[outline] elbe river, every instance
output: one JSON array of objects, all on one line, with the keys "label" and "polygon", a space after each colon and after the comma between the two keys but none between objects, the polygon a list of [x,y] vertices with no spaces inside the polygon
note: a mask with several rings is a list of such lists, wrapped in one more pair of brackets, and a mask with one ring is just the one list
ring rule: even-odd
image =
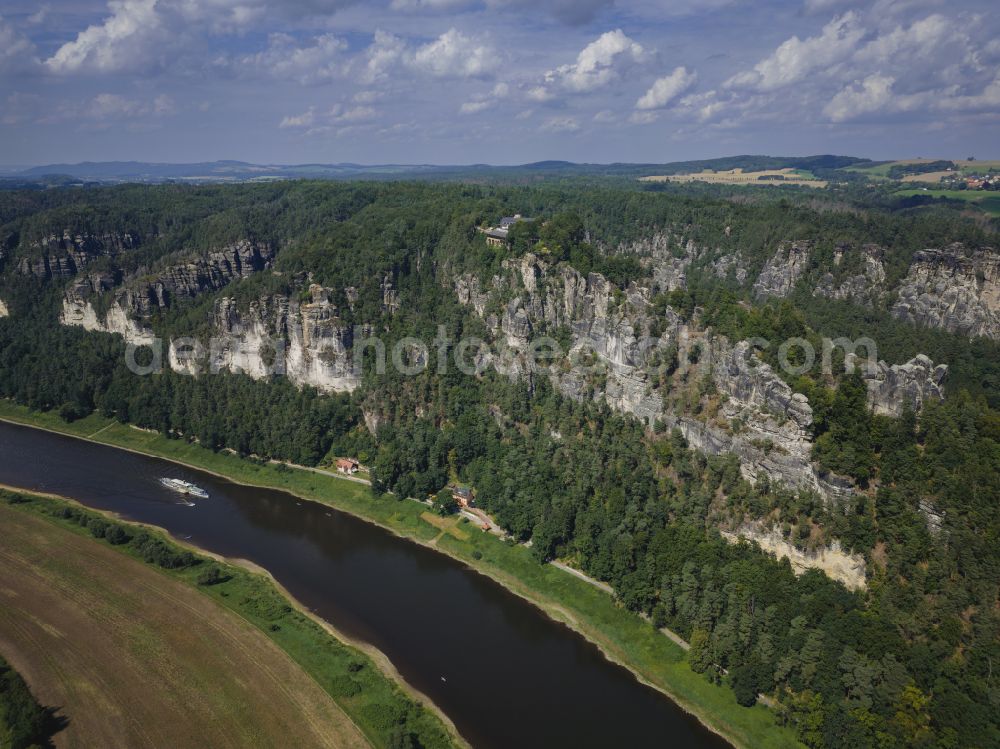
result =
[{"label": "elbe river", "polygon": [[[608,662],[594,646],[498,585],[453,560],[344,513],[277,491],[247,487],[164,461],[0,421],[0,483],[69,496],[91,507],[113,511],[128,519],[154,524],[208,551],[253,562],[266,569],[303,604],[344,632],[383,650],[406,680],[440,706],[474,748],[503,749],[606,747],[616,749],[716,749],[729,746],[661,694],[638,683],[628,671]],[[188,507],[158,482],[164,476],[189,480],[207,489],[211,496]]]}]

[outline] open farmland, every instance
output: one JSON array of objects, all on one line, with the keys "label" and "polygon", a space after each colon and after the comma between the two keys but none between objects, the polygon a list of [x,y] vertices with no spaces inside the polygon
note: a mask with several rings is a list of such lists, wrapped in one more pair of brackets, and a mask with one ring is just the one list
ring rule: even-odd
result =
[{"label": "open farmland", "polygon": [[699,173],[670,175],[658,175],[641,177],[639,181],[650,182],[676,182],[680,183],[699,182],[733,185],[797,185],[821,188],[827,185],[826,181],[816,179],[808,172],[791,168],[755,171],[745,171],[739,167],[732,170],[722,171],[705,170]]},{"label": "open farmland", "polygon": [[69,723],[54,739],[57,746],[156,746],[189,747],[287,746],[368,747],[362,734],[322,688],[259,630],[186,584],[98,542],[36,516],[0,504],[0,650],[25,679],[42,705],[54,706]]}]

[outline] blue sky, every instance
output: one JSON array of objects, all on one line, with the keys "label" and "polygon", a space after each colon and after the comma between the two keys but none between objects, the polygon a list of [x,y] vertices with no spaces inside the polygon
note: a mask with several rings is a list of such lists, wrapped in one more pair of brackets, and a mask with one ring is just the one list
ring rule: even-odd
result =
[{"label": "blue sky", "polygon": [[806,0],[750,3],[730,0],[193,0],[5,0],[0,11],[0,165],[92,160],[200,161],[226,158],[269,163],[520,163],[544,159],[659,162],[740,153],[804,154],[829,152],[883,158],[926,156],[1000,158],[1000,17],[993,0]]}]

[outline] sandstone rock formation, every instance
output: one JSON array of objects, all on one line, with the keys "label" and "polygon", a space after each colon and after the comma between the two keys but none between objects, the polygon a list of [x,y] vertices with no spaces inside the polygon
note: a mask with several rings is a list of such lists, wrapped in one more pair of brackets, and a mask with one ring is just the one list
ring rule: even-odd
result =
[{"label": "sandstone rock formation", "polygon": [[[884,249],[876,245],[869,244],[862,247],[862,269],[860,273],[847,277],[838,284],[833,273],[825,273],[813,294],[837,300],[846,300],[858,305],[871,306],[878,300],[884,291],[886,274],[883,262]],[[835,258],[835,264],[839,266],[844,254],[850,249],[838,248]]]},{"label": "sandstone rock formation", "polygon": [[[270,245],[242,241],[188,262],[168,266],[155,275],[133,280],[120,289],[121,275],[111,272],[93,273],[76,279],[65,291],[61,318],[62,324],[82,326],[86,329],[120,334],[133,343],[147,342],[154,336],[140,321],[149,318],[155,310],[168,308],[178,299],[190,299],[200,294],[219,290],[229,283],[268,267],[275,255]],[[99,296],[114,292],[106,313],[98,314]]]},{"label": "sandstone rock formation", "polygon": [[811,251],[811,243],[806,241],[796,241],[792,242],[783,242],[776,253],[765,265],[753,288],[754,294],[759,300],[769,297],[786,297],[791,293],[798,281],[805,273],[808,268]]},{"label": "sandstone rock formation", "polygon": [[[551,267],[531,254],[504,264],[504,274],[494,279],[488,292],[468,276],[456,280],[455,289],[460,301],[474,307],[481,316],[496,301],[503,306],[499,318],[486,317],[487,326],[498,340],[517,353],[526,351],[532,339],[543,333],[567,329],[571,335],[569,355],[546,370],[556,388],[569,398],[603,400],[618,410],[634,415],[651,427],[658,421],[680,430],[691,446],[709,454],[734,453],[740,460],[743,474],[753,482],[762,478],[813,491],[835,500],[851,493],[850,485],[842,480],[820,476],[812,466],[809,433],[813,415],[805,396],[794,393],[769,367],[752,357],[748,342],[732,344],[723,337],[707,335],[688,326],[668,306],[662,318],[654,318],[649,289],[633,286],[623,292],[597,273],[584,277],[568,266]],[[717,393],[718,407],[712,419],[666,406],[662,357],[671,355],[683,365],[690,360],[686,352],[696,348],[703,350],[695,372],[688,377],[690,384],[708,378]],[[512,377],[522,376],[530,362],[515,355],[504,367]]]},{"label": "sandstone rock formation", "polygon": [[839,541],[834,540],[830,546],[812,551],[802,550],[789,543],[781,534],[780,528],[776,527],[765,529],[756,524],[745,524],[733,532],[721,531],[722,536],[732,543],[737,543],[742,540],[757,543],[763,551],[770,553],[779,559],[787,558],[796,574],[801,574],[810,569],[820,569],[833,579],[840,581],[850,590],[864,589],[866,585],[866,564],[863,556],[848,553],[843,550]]},{"label": "sandstone rock formation", "polygon": [[968,336],[984,336],[1000,341],[1000,255],[992,250],[981,250],[967,254],[960,244],[941,250],[928,249],[916,253],[908,274],[898,289],[898,298],[892,308],[892,314],[898,318],[917,325],[940,328],[947,331]]},{"label": "sandstone rock formation", "polygon": [[285,375],[296,385],[314,387],[325,392],[351,391],[361,383],[354,371],[350,350],[353,342],[353,331],[338,318],[336,307],[329,300],[330,290],[314,284],[310,288],[311,302],[301,302],[279,294],[252,302],[247,310],[240,310],[233,298],[218,299],[214,312],[213,338],[207,343],[199,341],[199,345],[183,345],[177,341],[171,342],[169,353],[170,366],[175,370],[193,374],[222,371],[241,372],[256,379]]},{"label": "sandstone rock formation", "polygon": [[874,371],[863,372],[868,390],[868,404],[875,413],[896,417],[901,416],[907,406],[915,413],[920,411],[924,403],[933,400],[943,400],[944,396],[943,382],[947,374],[948,366],[943,364],[935,366],[930,358],[921,353],[905,364],[888,366],[884,361],[879,361]]},{"label": "sandstone rock formation", "polygon": [[30,256],[22,258],[17,266],[19,274],[33,276],[42,280],[70,278],[81,272],[94,260],[103,256],[114,256],[139,246],[139,238],[128,233],[74,234],[67,230],[61,236],[51,235],[33,244]]}]

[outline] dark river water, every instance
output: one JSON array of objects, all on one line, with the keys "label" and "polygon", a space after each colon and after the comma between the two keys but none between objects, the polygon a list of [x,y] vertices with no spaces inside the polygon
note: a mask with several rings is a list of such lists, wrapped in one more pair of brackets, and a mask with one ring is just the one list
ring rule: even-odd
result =
[{"label": "dark river water", "polygon": [[[387,654],[404,678],[435,701],[475,747],[504,749],[608,747],[613,749],[721,747],[729,746],[657,692],[641,685],[625,670],[607,662],[595,647],[504,589],[449,558],[409,542],[348,515],[280,492],[241,486],[198,471],[116,449],[0,422],[0,483],[70,496],[88,505],[159,526],[207,550],[252,561],[270,571],[297,599],[346,633],[374,645]],[[183,478],[208,489],[211,498],[187,507],[157,481],[163,476]]]}]

